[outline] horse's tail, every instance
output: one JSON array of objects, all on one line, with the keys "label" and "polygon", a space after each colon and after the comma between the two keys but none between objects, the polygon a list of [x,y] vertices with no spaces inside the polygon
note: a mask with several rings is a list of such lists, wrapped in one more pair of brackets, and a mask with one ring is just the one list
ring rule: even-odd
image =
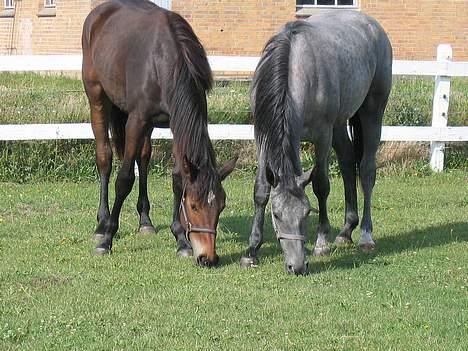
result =
[{"label": "horse's tail", "polygon": [[193,164],[198,165],[207,162],[206,153],[200,150],[212,149],[207,132],[207,109],[206,94],[211,89],[213,80],[212,74],[204,48],[196,35],[186,20],[178,14],[173,12],[168,12],[169,24],[177,47],[180,54],[176,59],[168,95],[169,109],[171,114],[170,127],[174,136],[174,143],[178,148],[178,152],[186,156]]},{"label": "horse's tail", "polygon": [[302,22],[291,22],[285,26],[283,30],[271,38],[266,45],[254,75],[251,93],[251,103],[253,111],[256,143],[263,150],[273,173],[299,174],[301,170],[299,156],[297,148],[300,138],[299,132],[301,120],[290,93],[289,86],[289,67],[290,53],[294,38],[301,26]]},{"label": "horse's tail", "polygon": [[112,140],[114,147],[119,159],[123,159],[125,144],[125,127],[128,119],[128,115],[112,103],[110,119],[110,129]]},{"label": "horse's tail", "polygon": [[359,175],[360,164],[363,156],[363,141],[362,124],[358,114],[356,114],[349,120],[349,124],[351,132],[351,136],[353,144],[355,159],[356,168]]}]

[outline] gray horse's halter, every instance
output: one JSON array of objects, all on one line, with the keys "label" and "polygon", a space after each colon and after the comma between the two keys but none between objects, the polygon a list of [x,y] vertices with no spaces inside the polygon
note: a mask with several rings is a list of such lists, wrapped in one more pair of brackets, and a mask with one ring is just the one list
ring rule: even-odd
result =
[{"label": "gray horse's halter", "polygon": [[183,216],[185,224],[185,236],[186,240],[190,242],[190,233],[193,232],[199,232],[208,233],[213,235],[216,236],[216,230],[215,230],[208,228],[199,227],[193,226],[188,217],[185,206],[186,187],[187,183],[184,186],[180,204],[179,211],[179,217],[181,212]]},{"label": "gray horse's halter", "polygon": [[297,234],[283,233],[279,231],[272,209],[272,204],[271,207],[271,212],[272,222],[273,228],[276,234],[277,240],[283,239],[294,240],[306,241],[306,240],[305,236],[301,234]]}]

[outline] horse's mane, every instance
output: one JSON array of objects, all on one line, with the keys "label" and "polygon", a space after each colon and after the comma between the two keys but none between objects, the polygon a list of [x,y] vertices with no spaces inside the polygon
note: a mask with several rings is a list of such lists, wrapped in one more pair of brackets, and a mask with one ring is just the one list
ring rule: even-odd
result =
[{"label": "horse's mane", "polygon": [[251,101],[255,123],[255,136],[258,147],[265,153],[267,164],[276,177],[282,177],[291,178],[291,176],[301,174],[300,158],[298,149],[300,141],[300,130],[302,126],[302,120],[296,110],[289,91],[289,58],[293,36],[301,30],[303,24],[302,20],[286,24],[282,31],[271,38],[266,45],[254,76],[251,94]]},{"label": "horse's mane", "polygon": [[171,116],[170,125],[173,135],[176,153],[175,157],[180,161],[184,156],[199,170],[195,186],[199,199],[206,199],[209,191],[219,182],[214,151],[208,135],[207,124],[207,109],[206,94],[212,87],[212,74],[204,48],[188,23],[179,15],[173,12],[168,12],[169,24],[178,48],[179,55],[175,59],[172,81],[168,90],[169,105]]}]

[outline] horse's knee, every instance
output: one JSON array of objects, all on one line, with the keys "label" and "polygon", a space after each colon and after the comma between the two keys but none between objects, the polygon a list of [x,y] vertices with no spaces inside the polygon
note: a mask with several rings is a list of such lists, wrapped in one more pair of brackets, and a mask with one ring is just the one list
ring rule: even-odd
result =
[{"label": "horse's knee", "polygon": [[257,186],[255,187],[254,196],[254,201],[257,206],[265,207],[268,201],[270,192],[269,191],[270,188]]},{"label": "horse's knee", "polygon": [[96,164],[98,168],[102,173],[103,169],[105,171],[109,171],[111,167],[112,157],[112,148],[108,145],[103,145],[101,146],[97,146],[96,149]]},{"label": "horse's knee", "polygon": [[319,197],[328,197],[330,190],[330,185],[328,177],[327,171],[328,170],[315,167],[312,174],[312,184],[313,190],[316,196]]},{"label": "horse's knee", "polygon": [[123,196],[127,196],[131,190],[133,186],[135,179],[135,175],[133,171],[129,172],[125,172],[121,170],[118,175],[116,181],[116,195]]}]

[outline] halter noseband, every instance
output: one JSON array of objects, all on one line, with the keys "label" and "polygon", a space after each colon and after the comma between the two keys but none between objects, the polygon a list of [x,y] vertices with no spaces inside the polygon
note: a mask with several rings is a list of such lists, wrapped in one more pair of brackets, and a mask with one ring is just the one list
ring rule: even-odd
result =
[{"label": "halter noseband", "polygon": [[216,230],[215,230],[208,228],[199,227],[193,226],[188,217],[185,206],[186,187],[187,183],[184,186],[180,204],[179,211],[179,217],[180,215],[181,211],[184,218],[185,226],[185,234],[186,240],[190,242],[190,238],[189,237],[191,232],[201,232],[211,234],[216,236]]},{"label": "halter noseband", "polygon": [[276,234],[277,240],[283,239],[292,240],[297,240],[304,241],[305,243],[306,239],[305,236],[301,234],[296,234],[284,233],[280,232],[273,213],[272,208],[271,209],[271,213],[273,228]]}]

